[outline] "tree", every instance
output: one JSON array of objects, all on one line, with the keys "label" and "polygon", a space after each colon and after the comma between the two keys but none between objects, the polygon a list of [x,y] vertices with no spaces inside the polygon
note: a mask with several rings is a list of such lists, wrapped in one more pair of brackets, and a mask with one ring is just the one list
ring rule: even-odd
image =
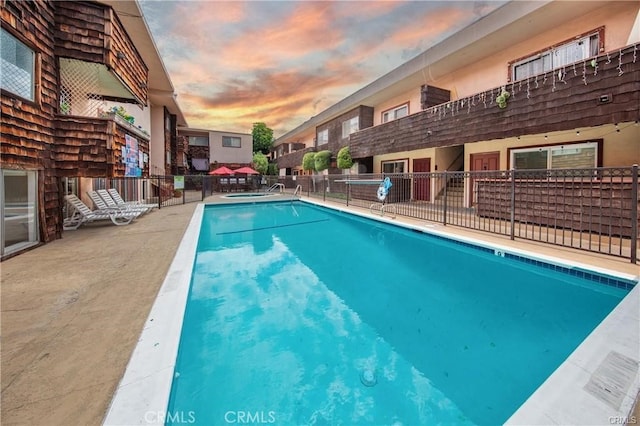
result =
[{"label": "tree", "polygon": [[260,174],[265,175],[268,173],[268,167],[269,165],[267,157],[262,153],[260,152],[256,152],[253,156],[253,160],[252,160],[255,170],[259,172]]},{"label": "tree", "polygon": [[261,122],[253,123],[252,135],[253,139],[253,153],[260,152],[263,154],[268,154],[272,147],[274,141],[273,136],[273,130],[267,127],[265,123]]},{"label": "tree", "polygon": [[308,171],[315,171],[315,157],[316,153],[314,152],[309,152],[303,155],[302,166],[303,170]]},{"label": "tree", "polygon": [[332,153],[328,150],[324,150],[316,153],[314,159],[315,166],[315,170],[319,172],[328,169]]},{"label": "tree", "polygon": [[275,176],[277,176],[279,172],[278,166],[277,163],[269,163],[268,168],[268,175]]},{"label": "tree", "polygon": [[337,167],[340,169],[350,169],[354,163],[352,158],[350,154],[350,150],[347,145],[339,150],[337,157]]}]

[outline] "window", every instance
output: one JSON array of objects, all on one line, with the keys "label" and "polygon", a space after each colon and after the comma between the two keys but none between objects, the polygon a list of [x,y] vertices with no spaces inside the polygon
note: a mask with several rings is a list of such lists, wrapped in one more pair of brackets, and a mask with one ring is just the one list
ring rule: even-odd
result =
[{"label": "window", "polygon": [[209,140],[208,136],[188,136],[188,140],[189,146],[209,146]]},{"label": "window", "polygon": [[241,146],[241,138],[239,137],[223,136],[222,141],[222,146],[225,147],[229,147],[240,148]]},{"label": "window", "polygon": [[382,113],[382,123],[384,123],[403,117],[407,116],[409,112],[409,105],[407,102],[406,104],[393,108]]},{"label": "window", "polygon": [[324,130],[318,132],[317,135],[317,142],[316,146],[320,146],[328,143],[328,129],[324,129]]},{"label": "window", "polygon": [[359,117],[354,117],[348,120],[347,120],[342,123],[342,137],[345,138],[349,136],[349,135],[358,131],[359,129]]},{"label": "window", "polygon": [[1,30],[0,45],[2,46],[0,60],[1,88],[23,98],[31,101],[35,101],[35,73],[36,55],[34,51],[3,29]]},{"label": "window", "polygon": [[597,167],[597,142],[588,142],[578,144],[558,145],[541,147],[518,149],[511,150],[511,163],[515,169],[549,169],[572,168],[592,168]]},{"label": "window", "polygon": [[404,173],[408,171],[408,160],[395,160],[393,161],[386,161],[382,162],[382,173],[388,174],[399,173]]},{"label": "window", "polygon": [[510,64],[510,78],[514,81],[525,79],[554,69],[583,60],[590,57],[597,56],[603,44],[604,32],[603,28],[585,34],[574,39],[549,48],[527,57],[516,61]]}]

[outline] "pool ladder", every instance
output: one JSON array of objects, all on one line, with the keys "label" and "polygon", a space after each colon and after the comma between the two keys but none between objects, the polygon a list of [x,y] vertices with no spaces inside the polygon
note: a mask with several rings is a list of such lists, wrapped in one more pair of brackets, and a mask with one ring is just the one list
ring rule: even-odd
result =
[{"label": "pool ladder", "polygon": [[372,203],[370,206],[370,211],[372,215],[376,211],[380,216],[384,216],[385,212],[385,210],[393,210],[391,211],[387,212],[393,214],[389,217],[395,219],[397,213],[395,204]]},{"label": "pool ladder", "polygon": [[266,192],[274,192],[277,188],[279,192],[283,192],[285,187],[284,188],[284,184],[280,183],[274,183],[273,185],[266,190]]},{"label": "pool ladder", "polygon": [[302,185],[298,184],[300,185],[297,185],[293,194],[293,198],[294,197],[300,198],[302,190]]}]

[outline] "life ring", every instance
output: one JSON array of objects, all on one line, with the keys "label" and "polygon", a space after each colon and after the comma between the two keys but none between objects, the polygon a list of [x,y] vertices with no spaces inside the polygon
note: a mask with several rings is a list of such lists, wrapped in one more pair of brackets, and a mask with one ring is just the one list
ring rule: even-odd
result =
[{"label": "life ring", "polygon": [[384,201],[386,198],[388,192],[384,184],[385,183],[381,183],[377,190],[377,197],[379,201]]}]

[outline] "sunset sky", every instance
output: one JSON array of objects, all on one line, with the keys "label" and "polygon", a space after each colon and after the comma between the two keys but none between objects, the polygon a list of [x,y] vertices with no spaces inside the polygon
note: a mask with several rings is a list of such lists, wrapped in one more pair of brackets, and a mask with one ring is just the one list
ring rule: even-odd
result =
[{"label": "sunset sky", "polygon": [[178,95],[178,101],[190,127],[250,133],[254,122],[264,122],[278,137],[427,49],[436,43],[482,17],[505,2],[429,1],[163,1],[141,0],[140,4],[157,46]]}]

